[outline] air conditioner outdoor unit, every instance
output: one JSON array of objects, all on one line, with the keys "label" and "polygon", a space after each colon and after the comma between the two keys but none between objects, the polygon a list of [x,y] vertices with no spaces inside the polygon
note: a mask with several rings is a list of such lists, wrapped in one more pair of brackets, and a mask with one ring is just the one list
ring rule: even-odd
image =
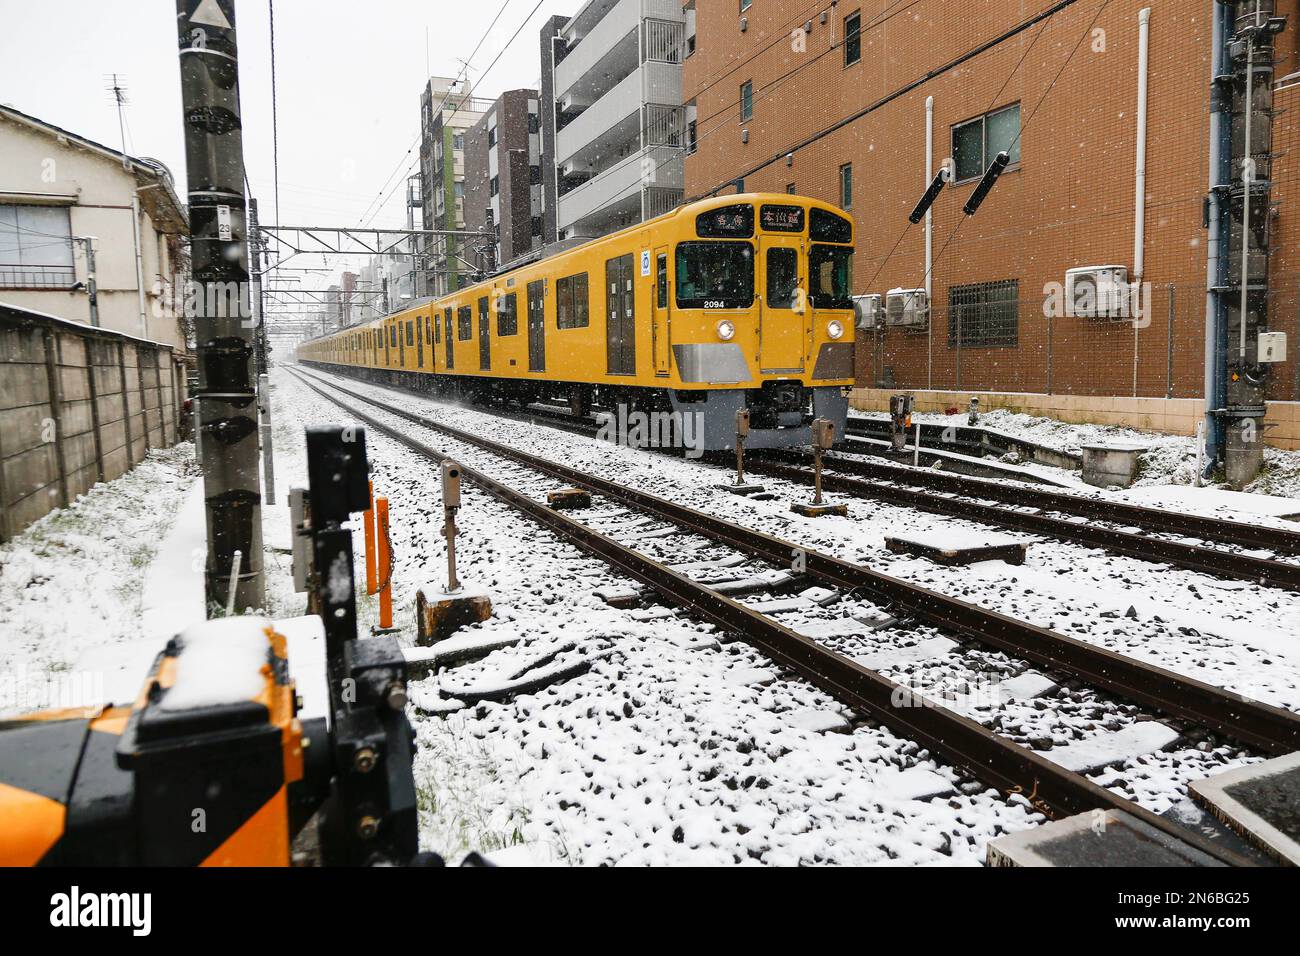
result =
[{"label": "air conditioner outdoor unit", "polygon": [[1066,271],[1065,288],[1065,312],[1067,316],[1100,319],[1119,319],[1129,317],[1129,288],[1127,267],[1120,265],[1104,265],[1073,268]]},{"label": "air conditioner outdoor unit", "polygon": [[853,297],[856,316],[856,327],[860,330],[868,330],[875,329],[883,325],[881,314],[882,310],[882,296],[878,294],[865,294]]},{"label": "air conditioner outdoor unit", "polygon": [[929,303],[925,289],[899,289],[890,290],[886,296],[885,321],[887,326],[914,329],[928,329],[929,317]]}]

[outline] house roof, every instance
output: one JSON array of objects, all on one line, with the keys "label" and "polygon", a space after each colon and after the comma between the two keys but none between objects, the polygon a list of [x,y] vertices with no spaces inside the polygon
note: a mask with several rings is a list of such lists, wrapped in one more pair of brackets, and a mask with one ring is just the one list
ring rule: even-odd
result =
[{"label": "house roof", "polygon": [[50,136],[62,138],[120,163],[125,159],[138,181],[148,185],[158,185],[161,189],[162,199],[155,198],[152,190],[141,193],[141,199],[155,219],[163,217],[172,219],[178,228],[162,231],[189,234],[187,209],[177,195],[170,171],[159,161],[132,156],[9,106],[0,104],[0,116]]}]

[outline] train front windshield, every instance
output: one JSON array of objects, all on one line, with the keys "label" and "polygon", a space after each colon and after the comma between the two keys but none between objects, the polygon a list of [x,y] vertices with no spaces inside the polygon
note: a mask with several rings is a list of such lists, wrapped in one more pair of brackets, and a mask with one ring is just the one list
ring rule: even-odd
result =
[{"label": "train front windshield", "polygon": [[676,251],[676,303],[679,308],[692,309],[748,308],[752,303],[754,294],[754,255],[752,246],[747,242],[705,241],[691,241],[678,244]]}]

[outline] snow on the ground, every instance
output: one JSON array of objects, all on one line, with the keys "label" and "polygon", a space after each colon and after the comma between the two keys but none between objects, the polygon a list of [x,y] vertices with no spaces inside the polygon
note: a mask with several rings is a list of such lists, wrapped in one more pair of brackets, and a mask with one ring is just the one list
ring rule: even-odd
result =
[{"label": "snow on the ground", "polygon": [[[916,745],[878,727],[858,726],[845,733],[821,733],[809,727],[844,724],[840,705],[804,682],[780,677],[767,660],[744,643],[720,643],[713,629],[671,617],[638,621],[636,612],[611,608],[593,593],[601,584],[626,588],[603,563],[582,554],[472,487],[464,488],[457,547],[462,574],[492,594],[494,618],[463,632],[486,639],[518,637],[518,644],[413,684],[411,694],[419,740],[417,766],[422,844],[454,859],[471,849],[487,852],[527,844],[529,859],[570,863],[980,863],[987,840],[1039,820],[1020,798],[1005,799],[928,758]],[[366,438],[377,491],[391,498],[395,621],[412,640],[415,590],[444,582],[445,568],[437,471],[425,459],[371,431]],[[425,714],[446,706],[445,694],[495,686],[551,666],[588,664],[583,674],[504,703],[482,702],[440,717]],[[346,417],[280,370],[276,370],[276,421],[284,429]],[[955,792],[946,798],[925,799],[936,779]],[[459,454],[462,446],[422,433],[424,440]],[[299,454],[277,433],[277,457]],[[373,621],[374,599],[361,598],[362,616]]]},{"label": "snow on the ground", "polygon": [[[764,477],[776,500],[760,501],[716,493],[721,470],[705,463],[669,458],[341,378],[343,386],[512,445],[825,552],[878,569],[1182,673],[1293,709],[1300,709],[1300,601],[1289,593],[1192,573],[1054,541],[1033,544],[1024,569],[991,562],[989,569],[946,568],[883,550],[884,534],[980,530],[981,526],[873,502],[850,500],[850,518],[803,519],[788,512],[789,501],[808,497],[808,489]],[[1118,732],[1147,719],[1137,708],[1101,701],[1087,689],[1063,689],[1050,700],[1017,700],[992,718],[994,728],[1027,746],[1049,751],[1097,734]],[[1205,734],[1193,734],[1171,749],[1130,759],[1093,777],[1159,813],[1178,800],[1190,780],[1259,759]],[[966,650],[958,662],[928,660],[887,670],[887,676],[950,699],[963,700],[981,669],[1013,676],[1004,657]],[[487,453],[396,419],[388,419],[472,467],[481,467],[512,484],[508,464]],[[459,744],[465,778],[479,780],[475,768],[498,766],[474,734]],[[866,649],[841,646],[827,642],[861,660],[870,659]],[[497,789],[500,804],[512,806],[510,793]],[[496,786],[488,780],[473,785],[476,792]],[[605,665],[596,664],[578,686]],[[366,412],[383,419],[385,414],[367,406]],[[899,638],[883,632],[882,642]]]},{"label": "snow on the ground", "polygon": [[[1000,409],[980,413],[978,426],[1059,450],[1078,454],[1084,445],[1096,443],[1139,444],[1148,447],[1141,460],[1141,471],[1134,486],[1157,485],[1191,486],[1196,473],[1196,437],[1144,431],[1124,426],[1084,423],[1072,423]],[[1262,474],[1243,491],[1250,493],[1300,499],[1300,452],[1266,447]],[[967,412],[956,414],[914,413],[913,421],[944,426],[966,426]],[[1048,466],[1034,465],[1033,469],[1046,474],[1065,475],[1071,474]],[[881,413],[853,412],[857,418],[888,418]]]},{"label": "snow on the ground", "polygon": [[[803,518],[789,512],[789,501],[808,498],[809,489],[764,476],[763,481],[776,500],[762,501],[717,493],[715,487],[723,470],[705,463],[667,457],[346,379],[338,379],[348,388],[549,458],[827,553],[1136,657],[1147,662],[1283,706],[1300,710],[1300,595],[1247,582],[1228,580],[1044,538],[1030,547],[1024,568],[997,564],[987,575],[886,551],[885,535],[985,531],[983,525],[872,501],[848,498],[850,517]],[[1016,584],[1021,573],[1037,577],[1034,588]],[[463,453],[470,466],[482,453],[471,449]]]},{"label": "snow on the ground", "polygon": [[[97,646],[136,643],[144,636],[144,579],[159,546],[198,475],[192,443],[182,443],[167,449],[155,449],[130,472],[112,481],[97,484],[68,507],[51,512],[0,548],[0,714],[99,701],[112,677],[102,671],[81,672],[75,668],[82,652]],[[202,555],[196,573],[202,578]]]}]

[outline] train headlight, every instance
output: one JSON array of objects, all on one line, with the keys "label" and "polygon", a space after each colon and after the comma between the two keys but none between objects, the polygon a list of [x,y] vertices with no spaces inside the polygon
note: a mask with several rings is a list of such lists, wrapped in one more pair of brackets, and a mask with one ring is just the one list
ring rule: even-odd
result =
[{"label": "train headlight", "polygon": [[838,320],[830,320],[827,326],[827,335],[833,340],[838,340],[844,335],[844,325]]},{"label": "train headlight", "polygon": [[718,322],[716,329],[718,338],[722,341],[729,341],[735,336],[735,327],[733,322],[724,319]]}]

